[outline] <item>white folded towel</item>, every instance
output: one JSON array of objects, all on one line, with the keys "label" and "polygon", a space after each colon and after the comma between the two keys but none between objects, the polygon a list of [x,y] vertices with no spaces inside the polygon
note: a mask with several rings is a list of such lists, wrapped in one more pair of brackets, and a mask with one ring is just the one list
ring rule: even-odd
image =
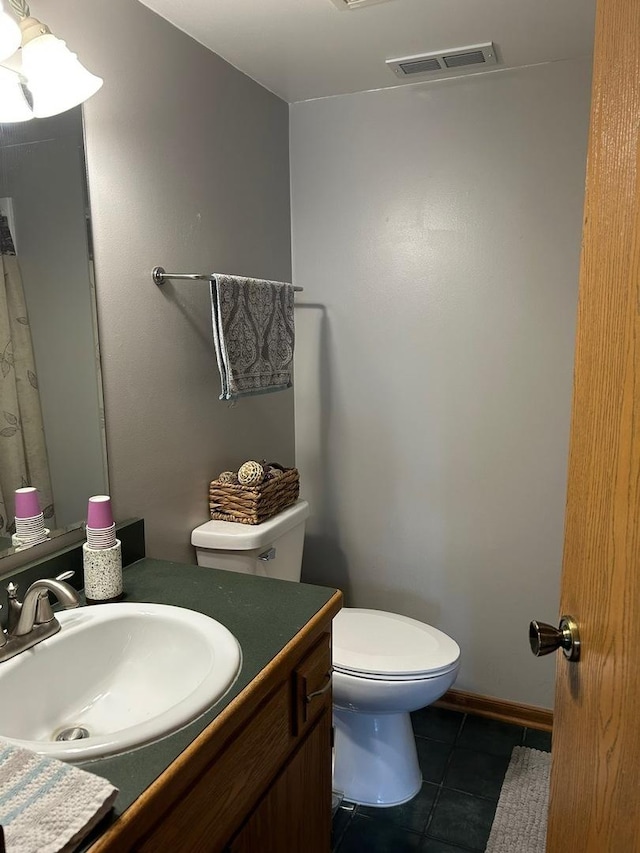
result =
[{"label": "white folded towel", "polygon": [[294,346],[294,290],[292,284],[216,274],[211,284],[211,298],[213,334],[222,388],[220,399],[231,400],[238,397],[273,392],[291,387]]},{"label": "white folded towel", "polygon": [[64,763],[0,741],[0,824],[3,828],[7,853],[70,853],[110,810],[118,793],[117,789],[101,777]]}]

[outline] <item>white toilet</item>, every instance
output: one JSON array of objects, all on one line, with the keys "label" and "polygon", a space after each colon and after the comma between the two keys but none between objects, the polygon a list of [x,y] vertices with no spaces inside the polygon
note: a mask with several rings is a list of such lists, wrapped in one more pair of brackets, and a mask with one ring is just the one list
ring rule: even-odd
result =
[{"label": "white toilet", "polygon": [[334,789],[342,791],[346,799],[363,805],[392,806],[407,802],[420,791],[422,781],[410,716],[410,712],[426,706],[440,698],[455,681],[459,668],[460,650],[456,642],[441,631],[421,622],[401,615],[375,610],[344,608],[333,620],[333,692],[335,736]]},{"label": "white toilet", "polygon": [[[409,713],[436,701],[454,682],[459,668],[460,650],[454,640],[435,628],[404,616],[375,610],[344,608],[333,621],[333,688],[335,743],[333,787],[344,794],[345,799],[364,805],[393,806],[409,801],[421,789],[421,776]],[[192,532],[191,542],[195,546],[198,565],[295,581],[300,581],[305,521],[309,514],[308,503],[299,500],[295,505],[262,524],[254,526],[213,520],[202,524]]]}]

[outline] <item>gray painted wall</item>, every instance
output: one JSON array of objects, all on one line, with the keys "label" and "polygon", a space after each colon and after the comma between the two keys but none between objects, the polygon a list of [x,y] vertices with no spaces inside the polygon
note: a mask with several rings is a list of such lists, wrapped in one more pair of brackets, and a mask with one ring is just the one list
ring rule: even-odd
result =
[{"label": "gray painted wall", "polygon": [[89,69],[106,80],[102,90],[85,105],[85,127],[95,251],[99,322],[103,364],[110,485],[118,517],[145,516],[149,555],[194,562],[189,531],[207,518],[207,484],[214,475],[251,457],[294,461],[293,395],[291,391],[240,402],[234,407],[218,401],[219,383],[211,334],[207,285],[169,284],[162,291],[150,282],[150,270],[156,263],[175,271],[222,271],[283,280],[290,278],[290,239],[287,105],[134,0],[41,0],[35,13],[76,52]]},{"label": "gray painted wall", "polygon": [[529,619],[556,620],[562,549],[574,334],[590,87],[589,62],[575,61],[457,80],[294,104],[291,108],[291,137],[294,280],[306,289],[297,311],[296,412],[297,457],[305,493],[313,507],[305,553],[304,578],[344,587],[349,605],[395,610],[442,628],[459,641],[464,659],[457,687],[540,706],[552,706],[554,661],[535,661],[527,646]]}]

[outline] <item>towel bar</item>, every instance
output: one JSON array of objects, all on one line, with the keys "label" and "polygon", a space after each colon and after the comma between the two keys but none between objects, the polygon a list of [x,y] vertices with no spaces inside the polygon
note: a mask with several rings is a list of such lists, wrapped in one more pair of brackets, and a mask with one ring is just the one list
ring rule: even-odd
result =
[{"label": "towel bar", "polygon": [[[165,281],[170,279],[175,280],[204,281],[211,281],[215,280],[216,274],[194,274],[172,273],[168,273],[160,266],[155,266],[152,271],[152,280],[157,285],[162,285]],[[295,292],[302,292],[303,288],[299,286],[293,286]],[[281,284],[281,282],[270,282],[268,283]]]}]

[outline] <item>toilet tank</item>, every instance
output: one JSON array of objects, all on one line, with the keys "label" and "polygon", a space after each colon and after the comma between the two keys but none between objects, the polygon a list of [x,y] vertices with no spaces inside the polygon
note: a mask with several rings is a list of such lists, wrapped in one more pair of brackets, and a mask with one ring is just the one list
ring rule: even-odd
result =
[{"label": "toilet tank", "polygon": [[309,504],[305,501],[299,500],[291,507],[258,525],[251,525],[215,520],[208,521],[192,531],[191,542],[196,548],[197,564],[201,566],[295,581],[300,581],[305,522],[309,514]]}]

